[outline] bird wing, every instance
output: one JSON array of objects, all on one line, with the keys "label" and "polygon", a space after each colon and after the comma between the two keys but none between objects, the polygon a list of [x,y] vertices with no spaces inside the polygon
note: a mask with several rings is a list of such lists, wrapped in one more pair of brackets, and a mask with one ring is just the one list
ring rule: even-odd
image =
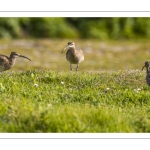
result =
[{"label": "bird wing", "polygon": [[9,58],[8,57],[4,55],[0,55],[0,64],[1,66],[7,64],[9,64],[9,60],[8,62]]},{"label": "bird wing", "polygon": [[9,58],[8,57],[4,55],[0,55],[0,72],[3,71],[8,70],[9,62]]},{"label": "bird wing", "polygon": [[79,50],[76,50],[76,54],[75,58],[80,64],[83,60],[84,62],[84,54],[82,50],[81,49],[77,49]]},{"label": "bird wing", "polygon": [[82,55],[80,54],[84,55],[83,51],[81,49],[77,49],[76,52],[76,53]]}]

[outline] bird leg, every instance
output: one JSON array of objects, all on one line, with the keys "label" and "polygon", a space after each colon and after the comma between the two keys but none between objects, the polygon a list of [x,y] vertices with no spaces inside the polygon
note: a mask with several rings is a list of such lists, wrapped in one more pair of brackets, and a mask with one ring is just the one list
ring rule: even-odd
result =
[{"label": "bird leg", "polygon": [[79,65],[77,63],[76,71],[78,71],[78,69]]},{"label": "bird leg", "polygon": [[72,71],[72,64],[70,64],[70,71]]}]

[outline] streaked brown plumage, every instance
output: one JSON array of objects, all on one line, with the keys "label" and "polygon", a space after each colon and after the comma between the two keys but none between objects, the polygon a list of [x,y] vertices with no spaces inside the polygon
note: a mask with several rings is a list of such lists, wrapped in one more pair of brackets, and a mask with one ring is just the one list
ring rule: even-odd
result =
[{"label": "streaked brown plumage", "polygon": [[149,86],[150,86],[150,61],[146,61],[144,67],[143,65],[142,71],[144,68],[145,66],[146,68],[146,81]]},{"label": "streaked brown plumage", "polygon": [[31,61],[28,57],[21,55],[15,52],[11,52],[10,57],[0,54],[0,72],[8,70],[12,68],[15,64],[16,58],[18,57],[22,57],[27,59]]},{"label": "streaked brown plumage", "polygon": [[84,61],[84,54],[82,50],[80,49],[76,49],[75,44],[75,43],[70,41],[69,43],[68,41],[68,44],[61,53],[64,53],[62,52],[66,49],[68,49],[66,53],[66,59],[69,61],[70,65],[70,69],[72,72],[72,64],[77,64],[76,70],[77,72],[80,63]]}]

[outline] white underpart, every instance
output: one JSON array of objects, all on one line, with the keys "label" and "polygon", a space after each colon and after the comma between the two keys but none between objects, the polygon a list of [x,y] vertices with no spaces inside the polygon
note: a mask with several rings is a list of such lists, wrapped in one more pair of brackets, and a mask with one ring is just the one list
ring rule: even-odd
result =
[{"label": "white underpart", "polygon": [[83,62],[84,60],[84,55],[79,61],[79,63]]}]

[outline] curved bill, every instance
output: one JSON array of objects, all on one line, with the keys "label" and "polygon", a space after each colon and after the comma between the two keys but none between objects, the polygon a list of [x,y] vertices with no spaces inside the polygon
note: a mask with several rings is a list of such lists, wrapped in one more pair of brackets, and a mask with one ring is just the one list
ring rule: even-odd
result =
[{"label": "curved bill", "polygon": [[145,66],[143,66],[142,68],[142,72],[143,70]]},{"label": "curved bill", "polygon": [[63,53],[63,51],[69,47],[69,45],[67,45],[62,51],[61,53]]},{"label": "curved bill", "polygon": [[22,57],[27,59],[31,61],[28,57],[21,55],[18,56],[21,57]]}]

